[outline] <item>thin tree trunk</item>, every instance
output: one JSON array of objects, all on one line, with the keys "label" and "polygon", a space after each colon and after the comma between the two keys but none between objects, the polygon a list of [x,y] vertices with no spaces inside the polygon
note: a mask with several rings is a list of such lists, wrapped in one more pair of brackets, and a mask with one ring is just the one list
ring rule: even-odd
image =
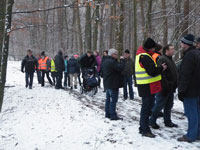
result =
[{"label": "thin tree trunk", "polygon": [[104,38],[103,40],[104,34],[104,26],[103,22],[104,16],[104,6],[101,6],[101,12],[100,25],[99,23],[100,27],[100,36],[99,49],[101,56],[103,54],[103,50],[105,45],[104,44]]},{"label": "thin tree trunk", "polygon": [[144,0],[139,0],[140,4],[140,7],[141,11],[140,9],[141,13],[141,21],[142,27],[143,39],[146,39],[145,24],[145,20],[144,11]]},{"label": "thin tree trunk", "polygon": [[9,41],[10,33],[9,33],[11,30],[12,13],[12,9],[14,2],[14,0],[7,0],[6,16],[6,20],[5,25],[6,23],[5,30],[3,45],[3,51],[2,62],[1,60],[2,66],[0,68],[0,112],[1,112],[3,100],[5,84],[6,80],[7,61],[8,57],[9,45]]},{"label": "thin tree trunk", "polygon": [[95,14],[96,15],[94,24],[94,28],[93,41],[93,50],[97,50],[97,45],[98,37],[99,23],[100,16],[99,15],[99,8],[100,0],[96,0],[96,5],[97,3],[96,7]]},{"label": "thin tree trunk", "polygon": [[164,22],[163,26],[164,24],[163,29],[163,44],[166,45],[168,44],[168,22],[167,18],[166,14],[167,16],[166,9],[166,1],[164,0],[162,0],[162,9],[164,18],[163,16],[163,24]]},{"label": "thin tree trunk", "polygon": [[148,0],[148,4],[147,15],[147,19],[145,31],[146,34],[145,37],[151,37],[152,29],[151,19],[152,5],[153,0]]},{"label": "thin tree trunk", "polygon": [[109,42],[109,48],[113,48],[114,44],[114,41],[113,41],[115,33],[115,23],[114,18],[116,15],[116,1],[115,0],[111,0],[111,8],[110,23],[110,27],[109,31],[110,29]]},{"label": "thin tree trunk", "polygon": [[189,0],[184,0],[184,19],[185,17],[182,28],[181,32],[182,30],[182,35],[188,34],[188,30],[189,20],[189,15],[188,17],[189,11]]},{"label": "thin tree trunk", "polygon": [[135,0],[133,0],[133,5],[134,11],[133,9],[134,15],[134,23],[133,21],[134,25],[133,23],[134,27],[134,37],[133,38],[134,40],[133,45],[134,43],[133,50],[133,55],[135,56],[137,49],[137,1]]},{"label": "thin tree trunk", "polygon": [[90,7],[89,2],[87,2],[86,13],[86,19],[85,34],[86,48],[86,49],[90,51],[92,50],[92,41],[91,43],[92,38],[91,25],[91,5]]}]

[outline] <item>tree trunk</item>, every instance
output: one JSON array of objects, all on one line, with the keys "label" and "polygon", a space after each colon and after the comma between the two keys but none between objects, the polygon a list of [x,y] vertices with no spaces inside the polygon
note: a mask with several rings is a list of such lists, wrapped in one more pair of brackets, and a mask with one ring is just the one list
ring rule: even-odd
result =
[{"label": "tree trunk", "polygon": [[184,13],[183,11],[184,15],[184,20],[183,25],[181,31],[182,31],[182,35],[184,35],[188,34],[188,30],[189,20],[189,15],[188,17],[189,11],[189,0],[184,0],[184,11],[183,9]]},{"label": "tree trunk", "polygon": [[145,24],[145,20],[144,11],[144,0],[139,0],[140,4],[140,7],[141,11],[140,9],[141,13],[141,21],[142,27],[143,39],[146,39]]},{"label": "tree trunk", "polygon": [[92,41],[91,43],[92,38],[91,25],[91,5],[90,7],[89,2],[87,2],[86,11],[86,19],[85,34],[86,48],[87,52],[88,50],[91,51],[92,49]]},{"label": "tree trunk", "polygon": [[[6,20],[5,25],[6,23],[5,30],[3,45],[3,49],[2,54],[3,52],[2,58],[2,62],[1,60],[2,66],[0,68],[0,111],[1,113],[2,104],[3,102],[4,90],[6,79],[7,62],[9,47],[9,41],[10,33],[9,33],[11,30],[12,13],[12,9],[14,2],[14,0],[7,0],[6,16]],[[5,14],[4,12],[3,14]]]},{"label": "tree trunk", "polygon": [[148,0],[148,4],[147,15],[147,19],[145,31],[146,34],[145,37],[151,37],[152,29],[151,19],[152,5],[152,1],[154,0]]},{"label": "tree trunk", "polygon": [[133,5],[134,11],[133,9],[134,15],[133,13],[134,17],[134,23],[133,21],[134,25],[133,23],[134,27],[134,37],[133,38],[134,40],[133,45],[134,43],[133,48],[133,56],[135,57],[137,49],[137,1],[135,0],[133,0]]},{"label": "tree trunk", "polygon": [[94,28],[93,41],[93,50],[97,50],[97,45],[98,37],[99,23],[100,16],[99,15],[99,8],[100,0],[96,0],[96,5],[97,3],[96,7],[95,14],[96,15],[94,24]]},{"label": "tree trunk", "polygon": [[103,22],[104,16],[104,6],[101,6],[101,12],[100,25],[99,23],[100,27],[100,36],[99,49],[101,56],[103,54],[104,46],[105,46],[104,43],[104,38],[103,40],[104,36],[104,26]]},{"label": "tree trunk", "polygon": [[167,16],[166,9],[166,1],[164,0],[162,0],[162,8],[163,14],[162,12],[163,16],[163,44],[166,45],[168,44],[168,22],[167,18],[166,14]]},{"label": "tree trunk", "polygon": [[112,39],[114,39],[115,31],[115,22],[114,18],[116,15],[116,0],[111,0],[111,8],[110,23],[110,27],[109,31],[110,29],[109,42],[109,48],[113,48],[114,44],[114,40]]}]

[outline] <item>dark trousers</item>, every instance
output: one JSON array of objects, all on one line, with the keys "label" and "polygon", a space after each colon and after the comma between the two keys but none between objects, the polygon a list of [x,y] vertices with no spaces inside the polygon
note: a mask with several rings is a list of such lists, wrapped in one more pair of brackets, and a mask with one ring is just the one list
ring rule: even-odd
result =
[{"label": "dark trousers", "polygon": [[194,140],[200,139],[200,97],[193,97],[189,98],[184,98],[183,105],[184,103],[184,111],[186,116],[188,120],[188,130],[186,135],[187,139],[191,140],[192,141],[196,141]]},{"label": "dark trousers", "polygon": [[25,74],[26,86],[26,87],[30,86],[28,87],[32,87],[33,82],[34,72],[28,73],[30,72],[26,72]]},{"label": "dark trousers", "polygon": [[105,109],[106,117],[110,117],[111,119],[117,117],[116,109],[116,105],[118,100],[118,96],[119,90],[117,89],[107,89],[106,92],[106,98]]},{"label": "dark trousers", "polygon": [[52,85],[52,81],[50,77],[49,76],[49,71],[42,70],[41,72],[42,74],[41,86],[44,86],[45,85],[45,81],[44,77],[45,79],[45,73],[46,75],[48,80],[51,85]]},{"label": "dark trousers", "polygon": [[154,104],[152,111],[152,114],[150,118],[150,122],[151,124],[155,124],[157,119],[159,116],[160,111],[164,108],[164,122],[165,124],[170,123],[171,123],[171,110],[173,106],[174,94],[173,92],[167,92],[169,93],[165,96],[162,95],[160,91],[160,93],[157,93],[155,98],[156,100],[155,106]]},{"label": "dark trousers", "polygon": [[62,84],[63,72],[62,71],[58,71],[57,73],[57,77],[56,80],[57,78],[56,88],[59,88],[57,89],[62,88]]},{"label": "dark trousers", "polygon": [[81,87],[81,83],[80,74],[79,72],[78,77],[79,84]]},{"label": "dark trousers", "polygon": [[142,97],[142,105],[140,115],[140,129],[143,135],[144,134],[148,132],[152,132],[151,131],[149,127],[149,117],[151,113],[152,108],[154,104],[155,99],[155,95],[152,95],[148,96]]},{"label": "dark trousers", "polygon": [[57,72],[51,72],[51,76],[53,80],[53,85],[56,85],[56,82]]},{"label": "dark trousers", "polygon": [[70,77],[68,72],[64,72],[64,84],[65,88],[66,86],[70,87]]},{"label": "dark trousers", "polygon": [[37,70],[37,77],[38,83],[41,83],[42,78],[41,75],[41,71]]},{"label": "dark trousers", "polygon": [[133,99],[134,97],[133,89],[132,84],[133,84],[132,80],[132,76],[128,77],[129,76],[124,76],[123,80],[124,78],[124,86],[123,90],[124,98],[127,99],[128,95],[127,88],[127,84],[129,88],[129,93],[130,99]]}]

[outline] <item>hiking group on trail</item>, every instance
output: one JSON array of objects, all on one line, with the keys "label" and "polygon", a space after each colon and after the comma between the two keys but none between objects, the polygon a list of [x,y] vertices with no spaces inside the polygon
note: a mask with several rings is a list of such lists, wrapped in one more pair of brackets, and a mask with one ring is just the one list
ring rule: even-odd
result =
[{"label": "hiking group on trail", "polygon": [[[133,81],[137,89],[142,102],[140,114],[139,133],[143,136],[153,138],[157,136],[152,133],[151,128],[158,129],[161,127],[157,124],[157,118],[163,116],[165,127],[178,128],[178,125],[171,120],[171,111],[173,107],[174,99],[174,93],[178,90],[178,97],[183,103],[184,109],[184,113],[188,120],[188,129],[186,134],[176,139],[181,142],[189,142],[189,143],[200,140],[200,38],[195,39],[195,38],[192,34],[188,34],[181,38],[180,43],[182,50],[181,63],[177,63],[176,65],[173,59],[174,53],[174,46],[170,44],[163,46],[157,43],[151,38],[147,38],[138,49],[134,58],[131,57],[131,52],[127,49],[124,51],[123,56],[118,56],[118,51],[114,48],[103,51],[103,57],[101,58],[99,51],[88,51],[83,55],[81,57],[77,54],[63,56],[63,51],[59,50],[56,56],[52,58],[46,55],[44,51],[37,55],[37,58],[33,56],[32,51],[28,49],[27,54],[22,61],[21,67],[21,71],[25,73],[25,87],[31,89],[33,88],[33,83],[34,73],[36,70],[38,83],[43,87],[45,84],[45,74],[50,85],[55,87],[55,89],[67,89],[71,90],[76,89],[80,86],[84,92],[92,91],[94,88],[96,93],[101,84],[101,77],[103,80],[103,92],[106,92],[105,111],[105,117],[111,120],[124,120],[116,113],[119,92],[119,88],[123,88],[123,96],[124,100],[134,100]],[[64,74],[64,83],[62,80]]]}]

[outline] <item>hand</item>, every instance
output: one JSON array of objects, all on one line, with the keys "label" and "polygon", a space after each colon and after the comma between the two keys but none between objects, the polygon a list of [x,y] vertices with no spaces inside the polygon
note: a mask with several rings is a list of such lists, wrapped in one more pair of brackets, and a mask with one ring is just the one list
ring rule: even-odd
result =
[{"label": "hand", "polygon": [[21,70],[22,73],[24,73],[24,70]]},{"label": "hand", "polygon": [[167,68],[167,66],[164,62],[162,65],[163,69],[164,72]]}]

